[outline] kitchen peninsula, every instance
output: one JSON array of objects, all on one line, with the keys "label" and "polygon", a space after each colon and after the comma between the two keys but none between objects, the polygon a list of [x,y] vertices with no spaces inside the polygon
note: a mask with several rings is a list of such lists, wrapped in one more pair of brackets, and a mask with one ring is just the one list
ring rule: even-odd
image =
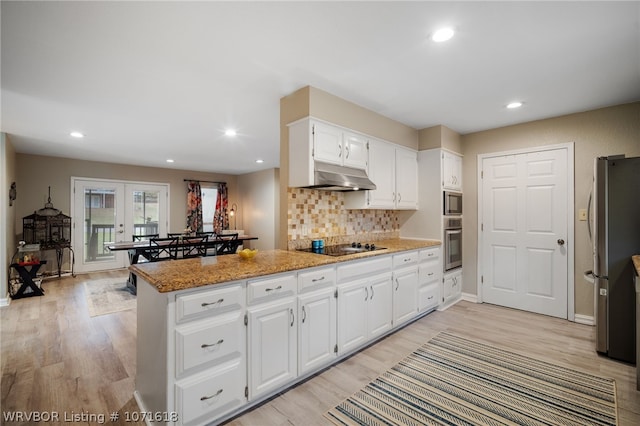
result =
[{"label": "kitchen peninsula", "polygon": [[185,425],[214,424],[234,416],[336,362],[415,319],[433,311],[442,302],[442,271],[439,241],[402,239],[376,240],[376,245],[386,249],[334,257],[305,252],[278,250],[261,251],[252,259],[243,259],[238,256],[207,257],[136,265],[129,268],[138,278],[136,399],[142,411],[151,413],[148,423]]}]

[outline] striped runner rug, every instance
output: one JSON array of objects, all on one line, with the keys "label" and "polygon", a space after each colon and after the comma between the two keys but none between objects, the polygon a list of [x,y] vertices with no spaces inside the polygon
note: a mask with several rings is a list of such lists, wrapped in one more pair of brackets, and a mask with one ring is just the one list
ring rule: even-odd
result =
[{"label": "striped runner rug", "polygon": [[617,425],[616,387],[614,380],[558,366],[443,332],[352,396],[326,413],[326,417],[338,425],[511,425]]}]

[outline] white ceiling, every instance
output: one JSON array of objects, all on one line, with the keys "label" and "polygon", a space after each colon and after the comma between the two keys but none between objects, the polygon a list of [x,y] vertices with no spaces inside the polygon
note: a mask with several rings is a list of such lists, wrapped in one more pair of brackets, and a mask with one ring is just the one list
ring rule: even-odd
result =
[{"label": "white ceiling", "polygon": [[[179,169],[239,174],[279,166],[279,99],[308,84],[418,129],[443,124],[461,134],[640,100],[640,2],[212,2],[1,2],[1,41],[2,125],[18,152]],[[457,28],[455,38],[438,45],[427,38],[432,31],[445,24]],[[506,110],[505,103],[519,99],[526,104],[518,110]],[[87,136],[81,140],[68,137],[71,130],[83,131]],[[227,126],[238,129],[235,139],[223,135]]]}]

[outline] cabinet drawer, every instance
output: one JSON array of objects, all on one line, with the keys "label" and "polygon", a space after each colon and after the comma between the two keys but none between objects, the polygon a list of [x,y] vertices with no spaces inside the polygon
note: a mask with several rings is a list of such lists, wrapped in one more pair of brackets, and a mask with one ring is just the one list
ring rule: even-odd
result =
[{"label": "cabinet drawer", "polygon": [[245,350],[245,335],[244,318],[242,311],[238,310],[211,318],[189,323],[176,327],[176,376],[180,376],[192,368],[209,363],[223,360],[234,356],[241,357]]},{"label": "cabinet drawer", "polygon": [[434,247],[432,248],[420,250],[419,255],[419,259],[420,261],[435,260],[439,258],[440,248],[438,247]]},{"label": "cabinet drawer", "polygon": [[337,266],[337,283],[343,283],[355,279],[362,276],[376,275],[380,273],[389,272],[392,270],[392,260],[391,256],[382,256],[371,260],[367,260],[359,262],[355,262],[344,265]]},{"label": "cabinet drawer", "polygon": [[224,415],[245,403],[244,390],[246,382],[246,376],[244,372],[244,366],[239,360],[235,360],[219,367],[178,382],[175,386],[176,404],[180,424],[188,424],[202,416],[206,415],[209,420]]},{"label": "cabinet drawer", "polygon": [[409,251],[411,252],[406,252],[394,255],[393,256],[393,268],[395,268],[413,265],[418,263],[419,255],[417,251]]},{"label": "cabinet drawer", "polygon": [[205,315],[214,315],[236,309],[242,309],[244,306],[244,294],[242,285],[238,284],[222,288],[206,290],[188,294],[180,295],[176,297],[176,318],[178,322]]},{"label": "cabinet drawer", "polygon": [[421,263],[419,266],[419,280],[420,284],[425,284],[436,281],[440,281],[441,277],[441,272],[440,263],[436,261],[428,261],[430,262]]},{"label": "cabinet drawer", "polygon": [[302,292],[306,290],[326,287],[335,285],[335,281],[336,273],[334,267],[323,268],[305,272],[298,274],[298,291]]},{"label": "cabinet drawer", "polygon": [[247,288],[248,296],[247,294],[248,303],[251,304],[258,303],[276,298],[291,296],[296,294],[297,283],[296,274],[290,274],[266,279],[249,281]]},{"label": "cabinet drawer", "polygon": [[438,282],[430,285],[419,288],[418,293],[418,310],[422,312],[431,308],[438,306],[440,297],[439,296],[439,290],[440,286]]}]

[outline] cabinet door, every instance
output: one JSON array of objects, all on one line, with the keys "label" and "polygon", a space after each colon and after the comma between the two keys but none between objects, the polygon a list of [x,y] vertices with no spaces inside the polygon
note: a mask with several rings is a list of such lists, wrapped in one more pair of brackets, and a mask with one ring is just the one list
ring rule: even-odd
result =
[{"label": "cabinet door", "polygon": [[297,376],[297,331],[295,298],[287,298],[257,306],[248,310],[249,358],[249,400],[252,400],[287,383]]},{"label": "cabinet door", "polygon": [[337,343],[336,316],[336,300],[333,287],[298,297],[299,350],[298,350],[299,374],[306,373],[330,362],[336,357],[335,347]]},{"label": "cabinet door", "polygon": [[340,355],[350,351],[362,345],[368,340],[367,323],[367,309],[369,297],[369,292],[366,281],[359,281],[352,284],[343,285],[338,287],[338,347]]},{"label": "cabinet door", "polygon": [[367,307],[368,323],[368,331],[369,339],[374,338],[388,331],[392,328],[392,285],[391,274],[386,274],[377,277],[369,281],[369,302]]},{"label": "cabinet door", "polygon": [[367,166],[368,158],[367,140],[364,136],[355,134],[350,132],[343,132],[343,142],[344,164],[346,166],[366,170]]},{"label": "cabinet door", "polygon": [[418,205],[418,170],[417,153],[414,151],[396,148],[396,189],[396,207],[402,209],[417,209]]},{"label": "cabinet door", "polygon": [[371,140],[369,154],[369,177],[378,189],[369,191],[369,207],[388,208],[395,208],[395,160],[395,146],[378,140]]},{"label": "cabinet door", "polygon": [[452,301],[458,299],[461,294],[462,281],[462,277],[461,273],[452,273],[444,276],[444,280],[443,289],[443,300],[445,304]]},{"label": "cabinet door", "polygon": [[459,192],[462,188],[462,159],[460,156],[447,152],[443,152],[442,160],[443,180],[443,187],[446,189],[458,190]]},{"label": "cabinet door", "polygon": [[418,267],[402,269],[394,274],[393,309],[393,323],[394,327],[406,322],[415,317],[417,309]]},{"label": "cabinet door", "polygon": [[314,159],[330,163],[341,165],[343,161],[342,154],[342,130],[336,127],[323,123],[315,122],[313,125]]}]

